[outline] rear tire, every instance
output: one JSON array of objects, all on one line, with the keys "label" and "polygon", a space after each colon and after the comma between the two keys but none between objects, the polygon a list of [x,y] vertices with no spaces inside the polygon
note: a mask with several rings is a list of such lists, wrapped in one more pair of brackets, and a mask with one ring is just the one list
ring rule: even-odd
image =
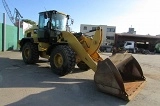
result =
[{"label": "rear tire", "polygon": [[22,49],[22,53],[23,61],[27,64],[36,64],[34,63],[38,62],[39,58],[38,46],[35,44],[30,42],[26,42],[28,43],[25,43]]},{"label": "rear tire", "polygon": [[75,53],[68,45],[59,45],[55,47],[52,51],[50,57],[50,61],[51,69],[54,73],[58,75],[63,76],[71,72],[72,72],[72,71],[75,67],[76,62]]},{"label": "rear tire", "polygon": [[81,61],[76,65],[78,66],[80,70],[88,71],[90,68],[89,66],[82,61]]}]

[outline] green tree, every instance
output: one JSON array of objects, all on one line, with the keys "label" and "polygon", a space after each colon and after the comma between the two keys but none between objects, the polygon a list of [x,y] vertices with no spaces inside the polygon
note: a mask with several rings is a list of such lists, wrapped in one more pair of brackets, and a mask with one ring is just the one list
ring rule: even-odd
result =
[{"label": "green tree", "polygon": [[36,25],[36,22],[33,21],[28,19],[24,19],[21,21],[28,23],[32,25]]}]

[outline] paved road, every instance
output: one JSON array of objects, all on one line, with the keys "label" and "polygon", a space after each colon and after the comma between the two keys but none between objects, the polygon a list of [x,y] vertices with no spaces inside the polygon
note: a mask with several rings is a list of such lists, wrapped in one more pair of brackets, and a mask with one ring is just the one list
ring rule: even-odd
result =
[{"label": "paved road", "polygon": [[[96,88],[94,84],[93,78],[94,72],[91,70],[83,72],[76,68],[73,73],[62,77],[56,75],[51,72],[49,64],[46,60],[41,60],[38,64],[34,65],[28,65],[24,64],[21,58],[21,53],[17,52],[0,52],[0,106],[6,105],[9,106],[67,106],[116,106],[120,105],[135,106],[135,105],[140,106],[159,106],[160,104],[160,64],[159,66],[160,60],[160,55],[141,55],[133,54],[140,63],[144,72],[144,74],[147,79],[147,83],[144,88],[132,101],[128,102],[122,100],[118,98],[99,92]],[[111,54],[104,54],[101,56],[106,57]]]}]

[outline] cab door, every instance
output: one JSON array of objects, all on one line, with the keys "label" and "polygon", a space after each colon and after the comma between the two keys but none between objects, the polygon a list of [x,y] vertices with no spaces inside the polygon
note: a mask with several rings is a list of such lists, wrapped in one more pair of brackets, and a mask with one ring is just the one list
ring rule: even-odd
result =
[{"label": "cab door", "polygon": [[40,13],[39,18],[38,31],[38,38],[43,38],[41,39],[45,38],[45,33],[47,29],[47,24],[48,18],[45,19],[44,17],[44,13]]}]

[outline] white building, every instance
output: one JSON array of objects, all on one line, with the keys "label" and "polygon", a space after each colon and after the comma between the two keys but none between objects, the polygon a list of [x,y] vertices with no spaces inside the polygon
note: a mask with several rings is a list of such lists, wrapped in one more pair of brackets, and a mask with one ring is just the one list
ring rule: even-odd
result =
[{"label": "white building", "polygon": [[129,28],[129,31],[126,33],[131,34],[136,34],[136,30],[135,32],[134,28]]},{"label": "white building", "polygon": [[[95,25],[81,24],[80,27],[80,32],[84,33],[86,34],[84,35],[93,36],[95,32],[89,32],[89,31],[94,29],[99,26],[102,28],[103,32],[101,33],[103,33],[102,38],[102,45],[109,45],[114,43],[114,39],[116,28],[115,26],[100,25]],[[90,33],[85,33],[87,32],[88,32]]]},{"label": "white building", "polygon": [[23,33],[24,35],[25,31],[32,27],[32,25],[28,23],[24,22],[22,23],[23,27]]}]

